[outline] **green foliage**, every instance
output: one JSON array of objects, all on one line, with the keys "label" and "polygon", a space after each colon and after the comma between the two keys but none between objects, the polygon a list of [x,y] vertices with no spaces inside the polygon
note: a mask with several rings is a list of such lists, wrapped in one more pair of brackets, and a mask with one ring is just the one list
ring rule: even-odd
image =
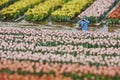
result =
[{"label": "green foliage", "polygon": [[114,18],[112,19],[108,19],[108,23],[111,24],[120,24],[120,19],[118,18]]}]

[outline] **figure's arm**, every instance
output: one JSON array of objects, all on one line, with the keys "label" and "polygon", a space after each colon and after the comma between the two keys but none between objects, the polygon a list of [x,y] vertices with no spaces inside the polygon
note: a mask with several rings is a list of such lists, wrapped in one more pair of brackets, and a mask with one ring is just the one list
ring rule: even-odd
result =
[{"label": "figure's arm", "polygon": [[85,22],[89,24],[90,22],[88,20],[84,20],[87,21]]},{"label": "figure's arm", "polygon": [[78,22],[79,26],[81,24],[81,20],[79,20]]}]

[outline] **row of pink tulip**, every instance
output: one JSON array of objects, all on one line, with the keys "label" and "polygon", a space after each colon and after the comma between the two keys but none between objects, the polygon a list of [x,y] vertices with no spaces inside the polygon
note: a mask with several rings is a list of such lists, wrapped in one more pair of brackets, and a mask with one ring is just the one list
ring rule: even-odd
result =
[{"label": "row of pink tulip", "polygon": [[118,75],[119,77],[120,75],[120,67],[111,67],[99,66],[98,68],[94,66],[86,66],[88,65],[84,66],[77,63],[72,64],[68,64],[52,63],[48,63],[38,62],[22,61],[21,62],[17,61],[14,60],[14,61],[4,59],[0,59],[0,70],[4,69],[8,69],[12,71],[18,71],[18,69],[21,69],[21,71],[27,71],[32,73],[35,72],[37,73],[42,71],[43,72],[49,73],[51,71],[55,72],[55,76],[56,75],[67,73],[72,73],[72,74],[76,73],[80,75],[88,74],[92,74],[106,76],[111,76],[113,77]]},{"label": "row of pink tulip", "polygon": [[[1,52],[0,54],[0,58],[4,59],[5,57],[5,59],[20,60],[27,60],[40,61],[55,62],[61,62],[63,63],[68,62],[66,63],[72,62],[72,63],[76,62],[87,65],[91,64],[94,65],[98,64],[99,65],[115,66],[120,66],[120,60],[119,56],[114,56],[106,55],[108,56],[103,55],[99,55],[99,52],[98,54],[96,53],[98,55],[88,55],[81,52],[80,54],[77,54],[73,52],[74,53],[69,53],[65,52],[67,53],[59,52],[60,53],[56,52],[56,54],[54,53],[45,52],[41,53],[43,52],[38,52],[33,54],[33,53],[29,51],[23,52],[19,52],[7,51],[9,52],[5,51],[6,52],[0,51]],[[95,52],[93,49],[92,52]]]},{"label": "row of pink tulip", "polygon": [[[80,16],[84,16],[85,15],[89,17],[94,16],[94,17],[98,17],[102,15],[109,10],[110,6],[112,6],[112,4],[113,4],[115,0],[95,0],[93,4],[79,15]],[[101,5],[103,6],[100,6]]]},{"label": "row of pink tulip", "polygon": [[[119,51],[120,53],[120,48],[112,48],[114,47],[106,48],[83,48],[83,46],[79,46],[67,45],[60,45],[56,46],[51,46],[53,47],[45,46],[36,46],[35,49],[33,45],[32,47],[31,50],[29,45],[28,48],[24,49],[25,48],[21,48],[19,49],[18,47],[16,51],[14,48],[15,47],[7,48],[7,47],[3,49],[1,47],[0,49],[1,53],[9,53],[7,54],[12,53],[23,53],[21,52],[25,53],[24,52],[30,53],[34,53],[34,54],[38,53],[42,53],[42,54],[46,53],[57,54],[56,52],[67,53],[67,54],[74,53],[74,52],[78,54],[84,54],[82,53],[86,54],[86,53],[90,55],[99,55],[97,54],[101,55],[105,54],[106,55],[114,55],[112,54],[120,55]],[[2,52],[3,51],[5,52]]]},{"label": "row of pink tulip", "polygon": [[[111,37],[100,39],[101,38],[97,39],[99,38],[91,39],[92,38],[85,39],[83,38],[79,39],[81,38],[77,36],[77,37],[75,36],[71,37],[69,36],[73,36],[69,34],[67,34],[63,36],[59,35],[61,34],[56,35],[55,33],[57,33],[53,31],[54,33],[55,35],[45,33],[44,31],[40,31],[42,32],[42,36],[35,36],[19,35],[5,35],[5,33],[3,37],[3,35],[0,35],[1,38],[0,41],[1,46],[0,47],[3,47],[5,49],[11,49],[11,48],[16,50],[17,49],[23,49],[30,48],[32,50],[36,47],[38,43],[41,43],[46,44],[46,42],[52,42],[57,45],[60,44],[58,45],[65,44],[73,44],[80,45],[84,46],[83,45],[87,46],[88,45],[89,47],[93,47],[93,46],[97,45],[97,47],[102,47],[100,46],[109,47],[119,47],[120,45],[120,41],[118,38],[117,41],[115,37],[113,38],[109,38]],[[116,36],[118,36],[117,34]]]},{"label": "row of pink tulip", "polygon": [[37,35],[35,34],[40,35],[41,33],[42,32],[38,29],[26,28],[18,28],[8,27],[10,28],[6,27],[1,27],[0,29],[0,33],[9,34],[20,34],[29,35],[33,34],[31,35]]},{"label": "row of pink tulip", "polygon": [[[43,38],[47,36],[51,36],[50,37],[52,36],[58,38],[56,37],[61,37],[74,38],[72,39],[76,38],[80,39],[83,38],[82,33],[81,31],[74,31],[66,30],[68,31],[64,30],[66,31],[60,30],[44,30],[34,29],[30,29],[26,28],[28,29],[24,28],[2,28],[4,27],[0,28],[0,35],[1,38],[5,38],[4,37],[5,34],[8,35],[9,35],[8,38],[10,37],[14,38],[12,36],[16,34],[17,36],[22,38],[24,34],[25,35],[28,35],[26,37],[29,35],[31,35],[31,38],[34,38],[36,36],[42,37]],[[86,38],[92,38],[96,39],[97,38],[108,38],[113,39],[111,38],[119,39],[120,38],[120,34],[118,33],[105,33],[93,32],[89,31],[88,33],[87,31]],[[4,35],[1,35],[2,34],[4,34]]]},{"label": "row of pink tulip", "polygon": [[[0,73],[0,80],[73,80],[69,77],[65,77],[62,75],[56,75],[58,76],[51,75],[47,75],[45,74],[41,76],[36,76],[31,74],[27,75],[20,75],[16,73],[15,74],[11,74],[11,75],[6,73],[2,73],[1,75]],[[95,80],[93,76],[92,78],[94,80]],[[85,77],[84,80],[86,79]]]},{"label": "row of pink tulip", "polygon": [[[6,51],[6,50],[17,51],[26,51],[28,50],[36,52],[57,52],[55,51],[62,52],[66,52],[68,53],[73,52],[77,52],[78,54],[81,53],[86,53],[93,54],[97,53],[102,54],[111,54],[115,53],[119,55],[120,40],[110,39],[109,40],[105,39],[93,39],[95,40],[87,39],[72,39],[68,41],[69,40],[63,40],[65,41],[59,40],[58,41],[58,42],[51,39],[52,40],[48,42],[53,42],[55,45],[56,46],[49,44],[47,45],[44,44],[47,44],[47,41],[40,41],[44,38],[41,39],[38,37],[35,38],[40,40],[36,40],[32,41],[33,39],[29,42],[31,42],[30,44],[26,39],[30,40],[29,37],[25,39],[23,38],[24,39],[19,39],[16,35],[16,38],[12,40],[7,40],[7,42],[5,37],[5,39],[1,39],[0,42],[0,49]],[[49,45],[50,45],[52,46],[50,47]],[[42,45],[43,43],[44,45]],[[93,47],[95,48],[92,48]],[[95,52],[92,52],[93,51]]]},{"label": "row of pink tulip", "polygon": [[[26,42],[23,42],[23,39],[18,40],[20,41],[19,44],[16,40],[15,42],[8,40],[10,41],[2,40],[0,42],[0,49],[7,50],[15,50],[13,51],[20,50],[24,50],[24,51],[28,50],[37,51],[41,51],[42,49],[46,49],[48,45],[49,46],[52,46],[50,47],[55,46],[56,46],[56,48],[54,49],[60,50],[58,49],[59,47],[60,45],[64,50],[65,48],[63,47],[66,47],[67,49],[67,47],[63,45],[71,45],[70,48],[70,50],[75,50],[75,51],[77,50],[73,48],[76,47],[77,49],[77,46],[82,46],[86,48],[98,48],[102,47],[101,49],[104,48],[108,48],[113,47],[119,49],[120,45],[120,40],[115,40],[109,39],[111,40],[103,39],[97,39],[93,40],[89,39],[84,39],[78,40],[80,39],[75,40],[75,39],[68,41],[67,40],[63,41],[60,40],[57,42],[58,41],[54,42],[54,40],[48,41],[48,42],[46,41],[47,42],[43,41],[43,42],[38,41],[30,43]],[[48,44],[46,43],[51,42],[52,42],[51,44]],[[96,52],[99,52],[100,49],[98,49]],[[53,42],[55,44],[53,46],[52,44]],[[115,53],[119,53],[117,51],[117,49]],[[111,52],[112,53],[115,51]],[[105,53],[104,51],[103,53]],[[69,46],[68,48],[69,49]],[[58,46],[58,48],[57,47]]]}]

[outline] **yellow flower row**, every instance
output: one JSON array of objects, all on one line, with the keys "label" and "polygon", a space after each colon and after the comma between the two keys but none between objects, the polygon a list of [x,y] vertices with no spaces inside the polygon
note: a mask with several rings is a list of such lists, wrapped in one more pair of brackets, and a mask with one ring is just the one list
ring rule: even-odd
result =
[{"label": "yellow flower row", "polygon": [[80,13],[86,6],[87,5],[93,2],[93,0],[74,0],[70,1],[62,6],[63,7],[57,10],[52,13],[52,16],[67,16],[71,17],[71,18],[75,16],[76,13]]},{"label": "yellow flower row", "polygon": [[10,1],[11,0],[0,0],[0,6]]},{"label": "yellow flower row", "polygon": [[[26,7],[29,7],[35,4],[40,2],[40,0],[20,0],[14,3],[15,3],[7,7],[7,8],[4,8],[1,10],[1,14],[2,16],[8,16],[9,17],[9,16],[14,16],[17,13],[17,14],[19,13],[20,14],[21,10],[24,10]],[[9,16],[8,16],[9,15]]]},{"label": "yellow flower row", "polygon": [[50,11],[55,9],[55,7],[61,6],[63,1],[64,0],[48,0],[46,1],[42,3],[41,3],[33,8],[28,10],[25,14],[26,16],[33,15],[34,15],[33,18],[36,17],[37,17],[41,16],[42,18],[41,19],[47,16],[52,12]]}]

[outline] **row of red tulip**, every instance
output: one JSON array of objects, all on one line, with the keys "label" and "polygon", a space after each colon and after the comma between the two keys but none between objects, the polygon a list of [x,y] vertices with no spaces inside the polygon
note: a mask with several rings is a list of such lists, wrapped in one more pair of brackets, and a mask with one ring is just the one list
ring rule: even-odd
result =
[{"label": "row of red tulip", "polygon": [[109,18],[120,18],[120,2],[118,6],[111,14],[108,15]]}]

